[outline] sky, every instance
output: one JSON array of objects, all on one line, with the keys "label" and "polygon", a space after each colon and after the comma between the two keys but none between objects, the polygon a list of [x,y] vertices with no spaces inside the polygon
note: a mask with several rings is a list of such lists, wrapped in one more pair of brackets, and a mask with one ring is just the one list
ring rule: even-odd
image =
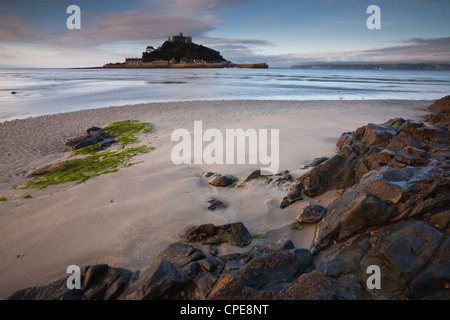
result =
[{"label": "sky", "polygon": [[[180,32],[192,36],[194,42],[220,51],[224,58],[235,63],[249,63],[266,62],[272,67],[288,67],[294,65],[324,62],[329,63],[394,63],[405,62],[450,63],[450,0],[235,0],[130,0],[126,1],[108,0],[0,0],[0,67],[92,67],[111,62],[123,62],[126,57],[140,57],[147,46],[159,47],[169,37]],[[69,5],[77,5],[81,12],[81,29],[68,29],[66,23],[71,14],[66,12]],[[380,29],[369,29],[366,22],[373,14],[366,11],[371,4],[380,7]]]}]

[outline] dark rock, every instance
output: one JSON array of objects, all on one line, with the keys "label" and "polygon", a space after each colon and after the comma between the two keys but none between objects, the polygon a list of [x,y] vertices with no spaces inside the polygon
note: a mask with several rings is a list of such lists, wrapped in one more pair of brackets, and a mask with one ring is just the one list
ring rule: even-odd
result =
[{"label": "dark rock", "polygon": [[351,161],[352,161],[358,158],[358,154],[348,145],[344,145],[340,150],[339,153],[344,156]]},{"label": "dark rock", "polygon": [[193,279],[200,273],[202,269],[199,265],[199,261],[205,259],[206,255],[199,249],[184,243],[177,242],[170,245],[162,251],[136,281],[127,288],[123,295],[123,299],[132,300],[163,299],[176,299],[181,298],[180,294],[184,294],[184,290],[191,284]]},{"label": "dark rock", "polygon": [[399,133],[390,140],[389,144],[385,145],[388,150],[398,151],[407,147],[413,147],[419,149],[429,149],[431,145],[430,144],[430,143],[424,140],[420,140],[405,132],[401,131],[399,131]]},{"label": "dark rock", "polygon": [[67,286],[66,279],[61,279],[45,286],[30,288],[19,291],[7,298],[11,300],[110,300],[118,298],[132,279],[132,275],[131,271],[124,269],[111,267],[105,264],[84,267],[81,271],[81,289],[68,290]]},{"label": "dark rock", "polygon": [[12,90],[11,94],[17,94],[17,92],[13,91]]},{"label": "dark rock", "polygon": [[383,229],[375,233],[368,241],[374,244],[370,251],[361,259],[360,276],[361,281],[365,281],[367,278],[366,270],[369,265],[376,265],[380,267],[381,271],[381,282],[382,290],[369,290],[369,294],[374,298],[389,299],[400,298],[404,297],[410,282],[429,262],[442,240],[443,235],[427,223],[422,221],[408,221],[398,225]]},{"label": "dark rock", "polygon": [[246,178],[244,182],[246,182],[259,178],[261,175],[261,170],[256,170],[254,171]]},{"label": "dark rock", "polygon": [[443,211],[432,215],[429,220],[430,224],[436,228],[443,230],[444,230],[449,226],[450,220],[450,209]]},{"label": "dark rock", "polygon": [[206,257],[205,259],[199,260],[198,264],[202,269],[205,272],[211,273],[215,273],[223,268],[224,265],[220,260],[213,257]]},{"label": "dark rock", "polygon": [[323,275],[320,271],[314,270],[314,271],[300,275],[297,279],[290,284],[279,292],[276,299],[285,300],[333,300],[335,295],[335,291],[332,285]]},{"label": "dark rock", "polygon": [[[359,182],[364,175],[370,171],[375,169],[375,166],[378,166],[378,162],[374,159],[372,164],[370,167],[363,159],[359,158],[358,158],[353,162],[354,174],[355,182]],[[370,158],[366,158],[367,161]]]},{"label": "dark rock", "polygon": [[295,249],[295,247],[292,241],[288,239],[280,239],[274,244],[269,244],[265,250],[266,253],[272,252],[287,251],[293,249]]},{"label": "dark rock", "polygon": [[219,200],[215,199],[212,199],[208,201],[210,205],[209,205],[207,209],[213,211],[217,209],[223,209],[227,208],[226,204]]},{"label": "dark rock", "polygon": [[[408,295],[416,297],[435,296],[443,293],[443,284],[447,281],[448,272],[443,272],[444,268],[441,264],[446,258],[445,253],[439,252],[430,265],[430,262],[443,239],[443,235],[424,221],[406,221],[399,224],[381,229],[370,234],[364,234],[340,247],[337,251],[333,251],[323,259],[319,269],[326,276],[333,278],[338,299],[406,299]],[[368,275],[366,271],[369,265],[378,265],[381,270],[381,290],[367,290],[366,283]],[[426,283],[433,272],[436,280]],[[435,263],[438,267],[433,269]],[[413,290],[408,289],[410,286]]]},{"label": "dark rock", "polygon": [[406,121],[405,119],[401,118],[393,118],[395,119],[391,119],[384,123],[386,125],[391,126],[397,128],[404,124]]},{"label": "dark rock", "polygon": [[219,175],[217,176],[209,182],[210,185],[222,187],[226,187],[233,184],[238,181],[238,179],[232,175]]},{"label": "dark rock", "polygon": [[448,135],[448,130],[440,128],[436,126],[426,126],[422,123],[418,123],[410,121],[408,121],[399,128],[398,133],[402,133],[411,136],[419,141],[434,144],[443,144],[448,143],[449,133]]},{"label": "dark rock", "polygon": [[82,270],[82,280],[83,278],[82,286],[84,299],[89,300],[108,300],[117,298],[121,293],[131,278],[132,274],[129,270],[118,268],[113,268],[105,264],[99,264],[91,267],[87,267]]},{"label": "dark rock", "polygon": [[113,144],[118,142],[112,138],[114,137],[108,134],[100,128],[96,127],[92,127],[87,130],[87,135],[71,140],[65,143],[73,150],[76,150],[85,147],[93,145],[97,145],[96,150],[102,150],[107,147]]},{"label": "dark rock", "polygon": [[210,273],[207,273],[193,280],[193,286],[192,293],[190,296],[191,299],[201,300],[205,300],[211,291],[215,283],[217,282],[218,278],[217,276]]},{"label": "dark rock", "polygon": [[449,287],[450,279],[450,239],[448,236],[444,242],[442,243],[440,248],[436,255],[435,259],[428,265],[424,271],[414,278],[409,287],[409,290],[407,294],[409,298],[418,299],[443,299],[448,300],[450,297]]},{"label": "dark rock", "polygon": [[380,225],[390,220],[394,215],[394,208],[388,204],[376,198],[365,193],[360,193],[354,188],[350,188],[341,196],[329,205],[324,218],[320,221],[317,227],[315,238],[313,242],[314,247],[320,249],[329,245],[332,240],[342,240],[370,227]]},{"label": "dark rock", "polygon": [[210,300],[249,300],[259,293],[258,291],[245,285],[245,284],[240,278],[229,273],[225,273],[219,277],[215,284],[215,285],[207,298]]},{"label": "dark rock", "polygon": [[94,133],[98,131],[101,131],[102,129],[103,128],[96,127],[92,127],[86,130],[86,131],[88,135]]},{"label": "dark rock", "polygon": [[321,158],[316,158],[310,163],[304,166],[303,169],[309,168],[310,167],[314,167],[326,161],[327,159],[328,161],[328,157],[319,157]]},{"label": "dark rock", "polygon": [[136,282],[129,287],[125,293],[124,299],[129,300],[142,300],[161,299],[166,298],[172,294],[176,294],[182,287],[185,283],[182,281],[182,277],[175,266],[166,260],[155,260],[139,278]]},{"label": "dark rock", "polygon": [[355,138],[359,140],[368,146],[385,146],[389,141],[396,133],[397,129],[391,126],[385,125],[378,125],[371,123],[367,125],[358,129],[355,133]]},{"label": "dark rock", "polygon": [[194,227],[189,228],[183,236],[183,240],[187,242],[202,242],[202,244],[220,244],[226,242],[236,246],[243,247],[249,244],[252,240],[251,236],[246,227],[240,222],[236,223],[218,226],[214,226],[213,224],[206,224]]},{"label": "dark rock", "polygon": [[330,190],[333,190],[347,188],[351,186],[355,183],[354,171],[349,159],[342,155],[337,154],[313,169],[298,179],[301,184],[303,193],[311,197],[314,197],[322,194]]},{"label": "dark rock", "polygon": [[272,252],[255,258],[239,269],[238,273],[244,284],[251,287],[259,290],[263,288],[266,289],[278,287],[281,284],[292,281],[297,278],[300,274],[312,271],[314,268],[312,256],[308,250],[304,249],[297,249],[287,252]]},{"label": "dark rock", "polygon": [[102,278],[106,273],[109,268],[109,266],[105,264],[100,264],[96,265],[87,267],[83,271],[84,275],[83,279],[82,288],[90,288]]},{"label": "dark rock", "polygon": [[428,110],[434,113],[438,113],[448,111],[450,110],[450,95],[437,100],[432,104],[428,107]]},{"label": "dark rock", "polygon": [[301,191],[301,184],[299,183],[295,183],[290,186],[288,195],[281,200],[278,206],[282,209],[290,205],[295,202],[303,199],[303,197]]},{"label": "dark rock", "polygon": [[159,253],[156,259],[165,260],[173,264],[178,268],[182,268],[196,261],[206,258],[206,255],[199,249],[184,243],[178,242],[169,245],[166,249]]},{"label": "dark rock", "polygon": [[212,172],[207,172],[206,174],[205,172],[205,177],[210,177],[214,175],[216,173]]},{"label": "dark rock", "polygon": [[110,138],[107,138],[97,143],[97,147],[93,148],[94,151],[99,151],[103,150],[108,147],[109,147],[114,144],[118,143],[118,141],[114,139]]},{"label": "dark rock", "polygon": [[428,122],[435,125],[442,124],[449,124],[450,122],[450,110],[446,111],[443,111],[437,114],[431,114],[427,115],[424,117],[424,121]]},{"label": "dark rock", "polygon": [[300,184],[296,184],[291,187],[289,192],[286,198],[290,203],[291,204],[296,201],[302,200],[303,198],[301,192],[301,188],[300,190],[301,185]]},{"label": "dark rock", "polygon": [[226,262],[225,270],[227,271],[231,271],[240,269],[244,264],[244,261],[240,260],[230,259]]},{"label": "dark rock", "polygon": [[[368,174],[364,178],[360,183],[362,190],[371,195],[376,197],[384,202],[393,203],[397,203],[401,198],[403,194],[403,189],[398,185],[401,185],[401,182],[405,183],[405,180],[400,180],[396,179],[392,181],[388,178],[394,176],[391,171],[399,169],[384,168],[386,169],[378,171],[373,171]],[[401,174],[397,174],[397,178],[398,176]]]},{"label": "dark rock", "polygon": [[82,300],[81,290],[77,290],[76,292],[67,289],[66,279],[61,279],[44,286],[28,288],[20,290],[12,294],[5,299],[8,300],[62,300],[64,296],[70,300]]},{"label": "dark rock", "polygon": [[409,146],[410,147],[405,147],[402,151],[403,153],[411,155],[417,158],[426,158],[428,155],[426,151]]},{"label": "dark rock", "polygon": [[313,160],[311,164],[313,165],[311,166],[316,166],[326,161],[327,159],[328,161],[328,157],[327,157],[323,156],[325,157],[316,158]]},{"label": "dark rock", "polygon": [[388,149],[383,149],[382,151],[378,153],[376,160],[383,166],[389,163],[394,159],[397,154],[397,153]]},{"label": "dark rock", "polygon": [[309,205],[305,208],[304,208],[302,212],[297,216],[296,220],[300,223],[315,223],[320,221],[324,217],[326,210],[327,209],[323,207],[318,205]]},{"label": "dark rock", "polygon": [[290,202],[287,197],[284,197],[279,204],[279,207],[282,209],[290,205]]},{"label": "dark rock", "polygon": [[412,166],[426,165],[426,160],[416,157],[410,154],[406,154],[402,152],[399,152],[395,157],[395,163],[396,163],[398,167],[404,167],[409,165]]}]

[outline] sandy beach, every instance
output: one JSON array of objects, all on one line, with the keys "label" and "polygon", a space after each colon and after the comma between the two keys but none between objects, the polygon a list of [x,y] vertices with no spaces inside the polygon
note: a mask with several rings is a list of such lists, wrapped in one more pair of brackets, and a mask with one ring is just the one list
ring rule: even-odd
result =
[{"label": "sandy beach", "polygon": [[[210,186],[203,173],[207,171],[235,175],[242,182],[258,165],[173,165],[170,152],[176,143],[171,141],[171,133],[180,127],[193,131],[194,121],[202,121],[204,128],[231,129],[280,129],[280,170],[288,170],[296,179],[308,170],[302,168],[317,157],[332,156],[336,151],[336,141],[343,132],[352,131],[368,123],[378,124],[397,117],[419,121],[432,101],[384,100],[347,101],[211,101],[155,103],[87,110],[11,121],[0,123],[0,196],[8,200],[0,202],[0,297],[4,297],[19,289],[45,284],[65,276],[67,265],[83,266],[102,263],[134,270],[145,269],[155,256],[169,244],[177,241],[188,227],[205,223],[222,224],[242,221],[252,234],[266,234],[266,241],[290,238],[297,248],[310,248],[315,226],[310,224],[301,230],[293,230],[291,226],[300,210],[310,203],[329,204],[335,197],[334,191],[312,199],[305,198],[284,209],[278,208],[278,203],[286,194],[286,190],[260,181],[253,181],[244,188],[218,188]],[[30,181],[26,174],[31,170],[66,159],[68,150],[64,142],[81,135],[91,126],[105,127],[111,122],[133,119],[154,124],[157,131],[141,139],[156,148],[150,152],[136,157],[142,163],[90,180],[83,184],[69,183],[49,187],[43,190],[12,188]],[[224,210],[207,211],[208,200],[213,197],[220,199],[229,206]],[[235,246],[223,245],[218,248],[223,252],[239,251]],[[33,199],[23,199],[28,194]]]}]

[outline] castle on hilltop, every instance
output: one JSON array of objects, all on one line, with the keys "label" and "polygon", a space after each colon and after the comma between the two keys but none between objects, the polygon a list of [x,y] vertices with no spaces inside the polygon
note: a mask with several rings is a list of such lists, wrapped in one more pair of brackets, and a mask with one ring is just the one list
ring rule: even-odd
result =
[{"label": "castle on hilltop", "polygon": [[169,36],[168,41],[173,43],[176,42],[181,42],[188,43],[188,44],[192,43],[192,37],[189,36],[185,37],[180,31],[179,35],[174,36],[173,35],[171,39]]},{"label": "castle on hilltop", "polygon": [[127,57],[123,63],[118,62],[106,64],[102,68],[233,68],[268,68],[267,63],[245,64],[235,64],[224,59],[220,52],[204,46],[193,43],[191,36],[184,36],[181,32],[177,35],[174,35],[157,48],[150,46],[146,46],[146,51],[142,53],[142,57]]}]

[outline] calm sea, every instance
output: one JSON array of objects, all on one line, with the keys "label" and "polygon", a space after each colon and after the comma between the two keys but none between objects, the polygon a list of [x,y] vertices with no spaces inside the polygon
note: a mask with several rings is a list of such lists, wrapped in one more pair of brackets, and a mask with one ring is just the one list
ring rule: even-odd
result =
[{"label": "calm sea", "polygon": [[450,71],[364,70],[307,69],[81,69],[0,69],[0,121],[93,108],[150,102],[201,100],[330,100],[393,99],[434,100],[450,94]]}]

